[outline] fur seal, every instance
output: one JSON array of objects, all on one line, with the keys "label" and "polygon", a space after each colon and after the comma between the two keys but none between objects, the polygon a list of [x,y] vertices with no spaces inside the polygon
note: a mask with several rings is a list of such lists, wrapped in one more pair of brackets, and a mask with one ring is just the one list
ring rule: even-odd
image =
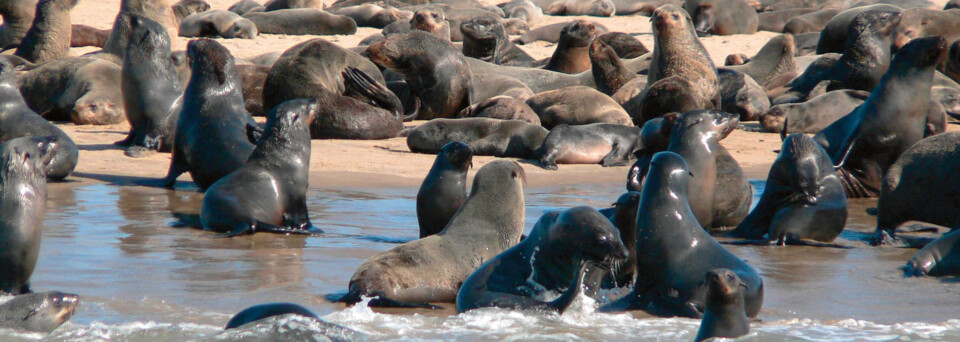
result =
[{"label": "fur seal", "polygon": [[[200,219],[204,229],[224,233],[230,236],[260,232],[269,232],[285,234],[319,234],[324,232],[312,226],[306,204],[306,194],[309,183],[310,138],[309,125],[317,108],[318,102],[300,99],[285,102],[273,108],[269,114],[263,136],[250,156],[242,166],[213,183],[205,193],[200,213]],[[257,126],[248,126],[247,130],[258,130]]]},{"label": "fur seal", "polygon": [[797,16],[791,19],[785,24],[782,32],[796,35],[813,32],[819,32],[824,29],[831,19],[842,11],[843,9],[836,7],[827,7],[817,11]]},{"label": "fur seal", "polygon": [[252,21],[232,12],[223,10],[214,10],[193,14],[184,18],[180,25],[179,35],[182,37],[213,37],[234,38],[253,39],[259,34],[257,27]]},{"label": "fur seal", "polygon": [[730,232],[729,236],[758,240],[773,240],[780,244],[790,243],[799,240],[813,240],[823,242],[831,242],[843,231],[847,217],[847,200],[843,187],[825,150],[805,134],[797,133],[786,136],[779,155],[771,167],[764,191],[757,205],[736,229]]},{"label": "fur seal", "polygon": [[543,21],[544,18],[542,9],[535,4],[530,0],[513,0],[503,4],[501,6],[507,18],[519,19],[531,26],[536,25]]},{"label": "fur seal", "polygon": [[125,118],[122,108],[123,100],[120,88],[121,78],[121,67],[113,62],[98,58],[86,57],[65,57],[39,65],[18,77],[18,87],[26,102],[30,108],[45,118],[52,121],[71,121],[79,125],[104,125],[122,122]]},{"label": "fur seal", "polygon": [[[537,41],[546,41],[552,43],[556,43],[559,41],[562,29],[567,26],[570,22],[560,22],[541,26],[522,34],[515,42],[519,44],[528,44]],[[590,21],[596,28],[598,33],[605,33],[609,32],[608,28],[604,25],[594,21]]]},{"label": "fur seal", "polygon": [[193,14],[209,11],[211,7],[206,1],[200,0],[181,0],[172,5],[171,7],[178,23],[182,23],[185,18]]},{"label": "fur seal", "polygon": [[[609,269],[615,262],[628,258],[628,251],[621,241],[618,230],[604,216],[591,207],[575,207],[564,211],[548,213],[541,217],[529,235],[519,243],[480,266],[465,280],[457,295],[456,305],[458,313],[484,307],[496,307],[519,310],[536,309],[563,313],[581,290],[586,268],[595,263]],[[544,301],[544,295],[563,292],[558,299]]]},{"label": "fur seal", "polygon": [[948,276],[960,274],[960,230],[948,233],[928,244],[917,252],[907,263],[904,269],[906,276]]},{"label": "fur seal", "polygon": [[60,58],[66,56],[70,48],[72,27],[70,21],[70,11],[80,0],[40,0],[37,5],[33,24],[21,41],[15,55],[34,63],[41,63]]},{"label": "fur seal", "polygon": [[35,15],[37,0],[9,0],[0,2],[0,16],[4,20],[0,28],[0,49],[13,45],[18,45],[29,30],[32,24]]},{"label": "fur seal", "polygon": [[70,294],[52,291],[48,292],[34,293],[18,295],[0,305],[0,328],[24,330],[34,332],[47,333],[51,332],[71,318],[79,302],[79,295]]},{"label": "fur seal", "polygon": [[130,40],[126,45],[122,67],[121,87],[124,100],[125,112],[131,128],[126,139],[117,143],[128,147],[125,154],[131,157],[143,157],[152,151],[170,151],[173,140],[173,131],[183,104],[183,92],[179,83],[179,76],[173,61],[170,57],[171,43],[165,28],[157,22],[144,17],[132,17],[131,21]]},{"label": "fur seal", "polygon": [[110,34],[110,30],[101,30],[85,25],[75,24],[71,26],[71,36],[70,47],[85,47],[90,46],[103,48]]},{"label": "fur seal", "polygon": [[718,35],[751,34],[757,32],[759,21],[757,14],[746,1],[740,0],[686,0],[683,7],[692,17],[695,30],[700,35],[708,35],[713,34]]},{"label": "fur seal", "polygon": [[365,27],[383,28],[395,22],[405,21],[412,18],[413,12],[406,10],[399,9],[389,6],[383,7],[373,4],[363,4],[363,5],[344,7],[331,11],[335,14],[348,16],[354,20],[358,26]]},{"label": "fur seal", "polygon": [[761,114],[767,111],[770,107],[770,101],[764,89],[754,80],[750,76],[738,71],[721,68],[718,68],[717,72],[718,76],[718,80],[721,90],[721,110],[738,115],[741,122],[752,121],[756,121]]},{"label": "fur seal", "polygon": [[570,15],[581,15],[603,17],[610,17],[614,15],[616,11],[614,3],[610,0],[532,0],[536,5],[544,10],[542,13],[555,16]]},{"label": "fur seal", "polygon": [[322,9],[324,8],[324,4],[322,0],[269,0],[264,5],[266,11],[275,11],[287,9],[296,9],[309,8]]},{"label": "fur seal", "polygon": [[451,117],[473,103],[473,92],[471,68],[462,53],[449,42],[423,31],[415,30],[410,32],[390,35],[383,40],[367,47],[366,54],[375,64],[401,74],[409,89],[420,103],[419,110],[407,116],[425,120]]},{"label": "fur seal", "polygon": [[790,103],[773,106],[766,112],[760,115],[759,120],[765,131],[777,133],[781,131],[816,134],[837,120],[850,113],[870,96],[869,92],[857,90],[843,89],[828,92],[801,103]]},{"label": "fur seal", "polygon": [[228,10],[242,16],[248,13],[255,12],[262,12],[266,10],[265,7],[256,1],[252,0],[241,0],[229,7]]},{"label": "fur seal", "polygon": [[893,5],[880,3],[866,6],[854,7],[839,13],[832,18],[830,20],[821,32],[817,45],[816,54],[834,53],[843,53],[848,42],[849,28],[855,17],[864,12],[893,12],[900,13],[903,9]]},{"label": "fur seal", "polygon": [[17,82],[14,67],[5,60],[0,59],[0,143],[22,137],[50,137],[57,146],[54,156],[45,169],[45,173],[49,179],[60,180],[68,176],[74,169],[78,162],[78,148],[72,139],[62,130],[37,114],[27,106],[16,86]]},{"label": "fur seal", "polygon": [[699,342],[711,338],[735,338],[743,336],[749,333],[749,319],[746,314],[743,291],[745,286],[741,281],[737,274],[729,270],[723,268],[711,270],[707,273],[705,281],[707,288],[705,304],[705,309],[699,330],[695,341]]},{"label": "fur seal", "polygon": [[508,120],[518,120],[530,123],[538,126],[542,125],[536,113],[523,100],[509,96],[495,96],[464,109],[459,115],[460,118],[475,117],[479,117]]},{"label": "fur seal", "polygon": [[473,151],[467,144],[460,142],[451,142],[444,145],[438,154],[431,168],[420,187],[416,197],[417,215],[420,231],[420,238],[436,234],[444,229],[465,201],[467,197],[466,188],[466,179],[467,173],[472,164]]},{"label": "fur seal", "polygon": [[465,143],[473,149],[474,155],[484,155],[500,157],[533,158],[536,150],[540,148],[549,131],[543,127],[516,120],[504,120],[484,118],[465,118],[461,119],[435,119],[420,125],[411,130],[407,137],[407,145],[412,152],[434,154],[440,151],[447,142],[457,141]]},{"label": "fur seal", "polygon": [[402,33],[417,30],[426,32],[436,36],[444,40],[451,41],[451,34],[460,32],[458,31],[451,31],[451,22],[446,16],[445,12],[439,8],[428,7],[417,10],[407,22],[395,22],[385,27],[381,32],[382,37],[395,33]]},{"label": "fur seal", "polygon": [[129,40],[128,36],[129,32],[129,23],[127,20],[134,15],[148,18],[161,24],[166,28],[170,37],[176,37],[179,25],[175,13],[167,0],[121,0],[121,8],[116,18],[110,35],[103,48],[104,51],[114,55],[121,56],[126,49],[126,44]]},{"label": "fur seal", "polygon": [[351,35],[356,33],[357,27],[356,22],[347,16],[332,14],[316,8],[298,8],[296,9],[286,9],[264,12],[251,12],[242,16],[253,22],[258,30],[262,34],[305,35]]},{"label": "fur seal", "polygon": [[880,189],[883,175],[902,153],[924,137],[930,103],[930,90],[936,66],[946,57],[946,41],[941,37],[928,37],[913,40],[901,49],[894,57],[890,67],[866,101],[852,112],[829,126],[814,137],[828,152],[835,165],[840,165],[838,173],[849,198],[876,197]]},{"label": "fur seal", "polygon": [[632,120],[619,104],[608,96],[590,87],[577,86],[558,89],[535,94],[526,100],[526,104],[534,110],[540,118],[541,123],[545,128],[550,129],[560,124],[577,125],[596,123],[607,123],[621,125],[632,126]]},{"label": "fur seal", "polygon": [[609,32],[598,36],[598,40],[602,41],[613,49],[619,58],[630,59],[637,58],[650,52],[643,43],[633,36],[633,35],[621,32]]},{"label": "fur seal", "polygon": [[640,132],[642,127],[625,126],[617,124],[599,123],[569,126],[564,124],[556,126],[549,132],[540,148],[535,152],[535,157],[544,169],[557,170],[557,163],[570,164],[599,164],[605,167],[618,166],[623,166],[632,159],[635,151],[640,148]]},{"label": "fur seal", "polygon": [[522,185],[525,180],[524,170],[515,161],[497,160],[486,164],[476,173],[470,195],[448,225],[440,233],[400,245],[370,258],[360,265],[350,280],[349,291],[341,300],[351,303],[359,302],[361,296],[380,297],[371,301],[370,305],[402,306],[438,302],[454,302],[461,284],[486,260],[491,260],[508,248],[518,243],[523,232],[524,200]]},{"label": "fur seal", "polygon": [[817,8],[793,8],[774,11],[766,11],[757,13],[758,17],[758,30],[773,32],[783,32],[784,25],[793,18],[804,14],[817,11]]},{"label": "fur seal", "polygon": [[215,41],[207,39],[200,39],[189,42],[187,52],[191,61],[191,79],[184,93],[183,106],[178,118],[174,138],[171,162],[167,176],[162,180],[164,186],[172,187],[179,176],[188,171],[199,189],[206,189],[218,180],[242,166],[254,149],[254,145],[247,136],[247,124],[256,124],[244,108],[240,82],[233,57],[225,47]]},{"label": "fur seal", "polygon": [[637,214],[641,193],[636,191],[628,191],[620,196],[617,201],[612,204],[612,208],[600,210],[614,225],[619,231],[621,240],[629,252],[627,259],[617,263],[611,269],[612,273],[605,280],[602,284],[602,288],[621,288],[631,286],[636,277],[636,265],[637,255],[635,246],[636,242],[636,222]]},{"label": "fur seal", "polygon": [[748,75],[767,90],[772,89],[783,85],[776,82],[779,76],[796,72],[796,65],[794,61],[795,49],[794,39],[793,35],[788,34],[784,34],[770,39],[759,51],[756,55],[747,62],[741,65],[733,66],[725,66],[724,69],[735,70]]},{"label": "fur seal", "polygon": [[712,269],[725,268],[737,274],[746,287],[743,294],[745,311],[748,317],[757,317],[763,302],[763,282],[756,270],[738,257],[724,248],[705,231],[704,227],[699,224],[689,204],[690,194],[697,193],[687,185],[695,176],[690,172],[683,157],[673,152],[658,152],[651,160],[649,174],[643,188],[637,218],[637,276],[633,290],[622,299],[601,308],[601,311],[640,309],[657,316],[675,316],[700,318],[704,315],[707,287],[703,285],[703,275]]},{"label": "fur seal", "polygon": [[893,44],[895,50],[900,48],[912,39],[931,36],[940,36],[945,38],[949,42],[953,42],[960,38],[960,11],[954,11],[923,8],[912,8],[903,10],[901,23],[897,26]]},{"label": "fur seal", "polygon": [[603,93],[612,96],[626,84],[631,81],[638,78],[637,74],[627,68],[617,55],[614,49],[600,39],[596,39],[590,46],[589,55],[591,63],[591,71],[594,77],[598,90]]},{"label": "fur seal", "polygon": [[561,31],[560,38],[553,54],[543,69],[571,74],[575,74],[590,70],[591,66],[589,54],[589,49],[591,44],[597,37],[597,29],[591,22],[582,20],[576,20],[565,25]]},{"label": "fur seal", "polygon": [[[310,310],[300,305],[292,303],[269,303],[251,306],[241,311],[230,319],[224,329],[228,331],[233,329],[242,330],[247,324],[255,326],[271,318],[281,316],[297,316],[309,321],[312,325],[309,330],[313,338],[319,335],[331,341],[365,341],[366,337],[361,333],[348,328],[321,320]],[[270,331],[268,339],[277,340],[287,340],[300,338],[304,335],[298,335],[296,329],[280,329],[280,331]],[[287,332],[292,332],[288,336]],[[255,330],[259,332],[264,330]]]},{"label": "fur seal", "polygon": [[29,281],[36,265],[40,247],[47,196],[46,178],[44,170],[49,164],[55,153],[57,146],[52,137],[22,137],[6,141],[0,145],[0,207],[0,228],[0,285],[0,293],[4,292],[15,295],[32,292],[29,285]]},{"label": "fur seal", "polygon": [[459,28],[463,34],[463,54],[467,57],[471,57],[495,64],[506,65],[528,65],[535,61],[528,54],[514,45],[509,39],[501,21],[489,16],[481,16],[462,23]]}]

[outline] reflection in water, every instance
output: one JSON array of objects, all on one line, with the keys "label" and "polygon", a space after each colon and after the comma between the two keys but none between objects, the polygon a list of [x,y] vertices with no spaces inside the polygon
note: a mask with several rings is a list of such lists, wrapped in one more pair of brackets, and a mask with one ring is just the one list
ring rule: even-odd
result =
[{"label": "reflection in water", "polygon": [[[235,312],[253,304],[278,301],[301,303],[329,319],[375,335],[378,340],[402,333],[411,338],[486,340],[511,337],[606,340],[645,338],[692,339],[697,330],[697,321],[680,319],[653,319],[640,315],[604,315],[584,309],[559,317],[486,310],[457,316],[448,310],[418,315],[373,313],[361,306],[345,310],[322,299],[324,294],[344,291],[354,270],[368,257],[418,236],[415,208],[416,188],[348,189],[311,189],[307,198],[313,224],[328,233],[319,237],[262,234],[222,239],[199,229],[174,227],[183,223],[181,219],[198,213],[203,194],[194,191],[105,185],[51,184],[41,256],[32,280],[35,290],[62,290],[81,294],[83,301],[72,321],[49,338],[66,339],[82,336],[122,336],[134,340],[185,340],[215,333]],[[867,320],[885,324],[910,321],[941,322],[956,317],[960,303],[960,287],[957,281],[903,277],[900,268],[916,250],[866,247],[854,241],[871,232],[876,218],[865,213],[876,201],[851,201],[847,231],[840,237],[859,247],[852,249],[785,247],[726,246],[760,270],[765,280],[766,301],[754,339],[781,340],[794,336],[822,339],[911,336],[917,338],[959,338],[960,322],[931,325],[874,325],[844,319]],[[623,184],[613,183],[525,189],[527,233],[544,211],[583,205],[607,208],[623,191]],[[0,331],[0,340],[20,340],[9,332]],[[752,181],[757,201],[764,182]]]}]

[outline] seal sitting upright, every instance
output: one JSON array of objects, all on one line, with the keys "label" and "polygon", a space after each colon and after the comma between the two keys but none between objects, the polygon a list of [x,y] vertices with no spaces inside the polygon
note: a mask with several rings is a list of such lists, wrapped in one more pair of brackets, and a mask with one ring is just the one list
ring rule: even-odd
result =
[{"label": "seal sitting upright", "polygon": [[[462,285],[457,297],[457,311],[461,312],[483,307],[496,307],[512,309],[541,309],[562,312],[569,306],[580,290],[586,268],[591,263],[598,263],[609,269],[613,262],[627,259],[628,251],[621,241],[617,230],[608,219],[591,207],[576,207],[561,212],[551,212],[544,215],[535,226],[529,236],[513,247],[480,266]],[[547,292],[564,292],[559,298],[548,302],[542,298]]]},{"label": "seal sitting upright", "polygon": [[[227,233],[231,236],[262,231],[281,233],[323,233],[310,224],[306,203],[306,194],[308,186],[310,151],[309,123],[317,109],[317,102],[300,99],[285,102],[274,108],[268,115],[268,121],[265,129],[266,135],[262,137],[246,163],[235,171],[217,181],[206,191],[200,213],[200,219],[204,229]],[[257,126],[248,126],[248,130],[255,131]]]},{"label": "seal sitting upright", "polygon": [[467,196],[466,187],[466,179],[467,173],[472,164],[473,151],[467,144],[455,141],[445,144],[437,155],[434,163],[417,193],[417,215],[420,231],[420,238],[436,234],[444,229],[465,201]]},{"label": "seal sitting upright", "polygon": [[696,339],[697,342],[716,337],[725,338],[736,338],[749,333],[749,320],[746,314],[743,291],[745,286],[734,272],[726,269],[715,269],[708,272],[705,279],[708,289],[706,296],[706,307]]},{"label": "seal sitting upright", "polygon": [[661,152],[654,155],[650,165],[650,170],[643,187],[636,224],[637,230],[637,276],[633,291],[621,299],[600,309],[607,311],[640,309],[657,316],[676,316],[698,318],[703,317],[707,288],[703,283],[703,277],[710,269],[725,268],[737,274],[745,285],[744,296],[746,313],[750,317],[756,317],[761,309],[763,298],[763,282],[756,270],[734,254],[725,249],[705,231],[696,219],[689,203],[688,184],[693,176],[682,156],[672,152]]},{"label": "seal sitting upright", "polygon": [[518,163],[505,160],[497,160],[484,165],[476,174],[470,195],[448,225],[440,233],[395,247],[370,258],[361,265],[350,279],[349,293],[339,299],[351,303],[359,302],[362,296],[377,297],[368,304],[375,306],[422,306],[430,302],[454,302],[461,285],[473,271],[485,261],[492,259],[508,248],[518,243],[523,230],[524,204],[522,184],[526,176]]}]

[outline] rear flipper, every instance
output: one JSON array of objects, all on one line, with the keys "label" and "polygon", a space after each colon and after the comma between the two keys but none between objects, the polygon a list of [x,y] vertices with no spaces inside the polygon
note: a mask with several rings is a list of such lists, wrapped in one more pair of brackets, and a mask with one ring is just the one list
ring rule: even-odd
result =
[{"label": "rear flipper", "polygon": [[347,67],[342,73],[346,90],[344,94],[358,99],[362,101],[387,110],[394,114],[398,118],[403,119],[403,115],[404,111],[403,106],[399,98],[385,86],[379,83],[371,77],[359,69],[352,67]]},{"label": "rear flipper", "polygon": [[632,155],[631,151],[627,151],[623,145],[619,143],[614,143],[611,150],[602,160],[600,164],[604,167],[625,166],[629,161],[630,156]]}]

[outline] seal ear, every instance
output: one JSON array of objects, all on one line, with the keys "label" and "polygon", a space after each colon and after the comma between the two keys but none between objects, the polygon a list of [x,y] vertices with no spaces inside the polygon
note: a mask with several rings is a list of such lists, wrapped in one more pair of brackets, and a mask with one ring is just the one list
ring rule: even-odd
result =
[{"label": "seal ear", "polygon": [[251,123],[246,124],[246,130],[247,136],[250,142],[256,145],[262,137],[264,132],[262,128],[258,126]]}]

